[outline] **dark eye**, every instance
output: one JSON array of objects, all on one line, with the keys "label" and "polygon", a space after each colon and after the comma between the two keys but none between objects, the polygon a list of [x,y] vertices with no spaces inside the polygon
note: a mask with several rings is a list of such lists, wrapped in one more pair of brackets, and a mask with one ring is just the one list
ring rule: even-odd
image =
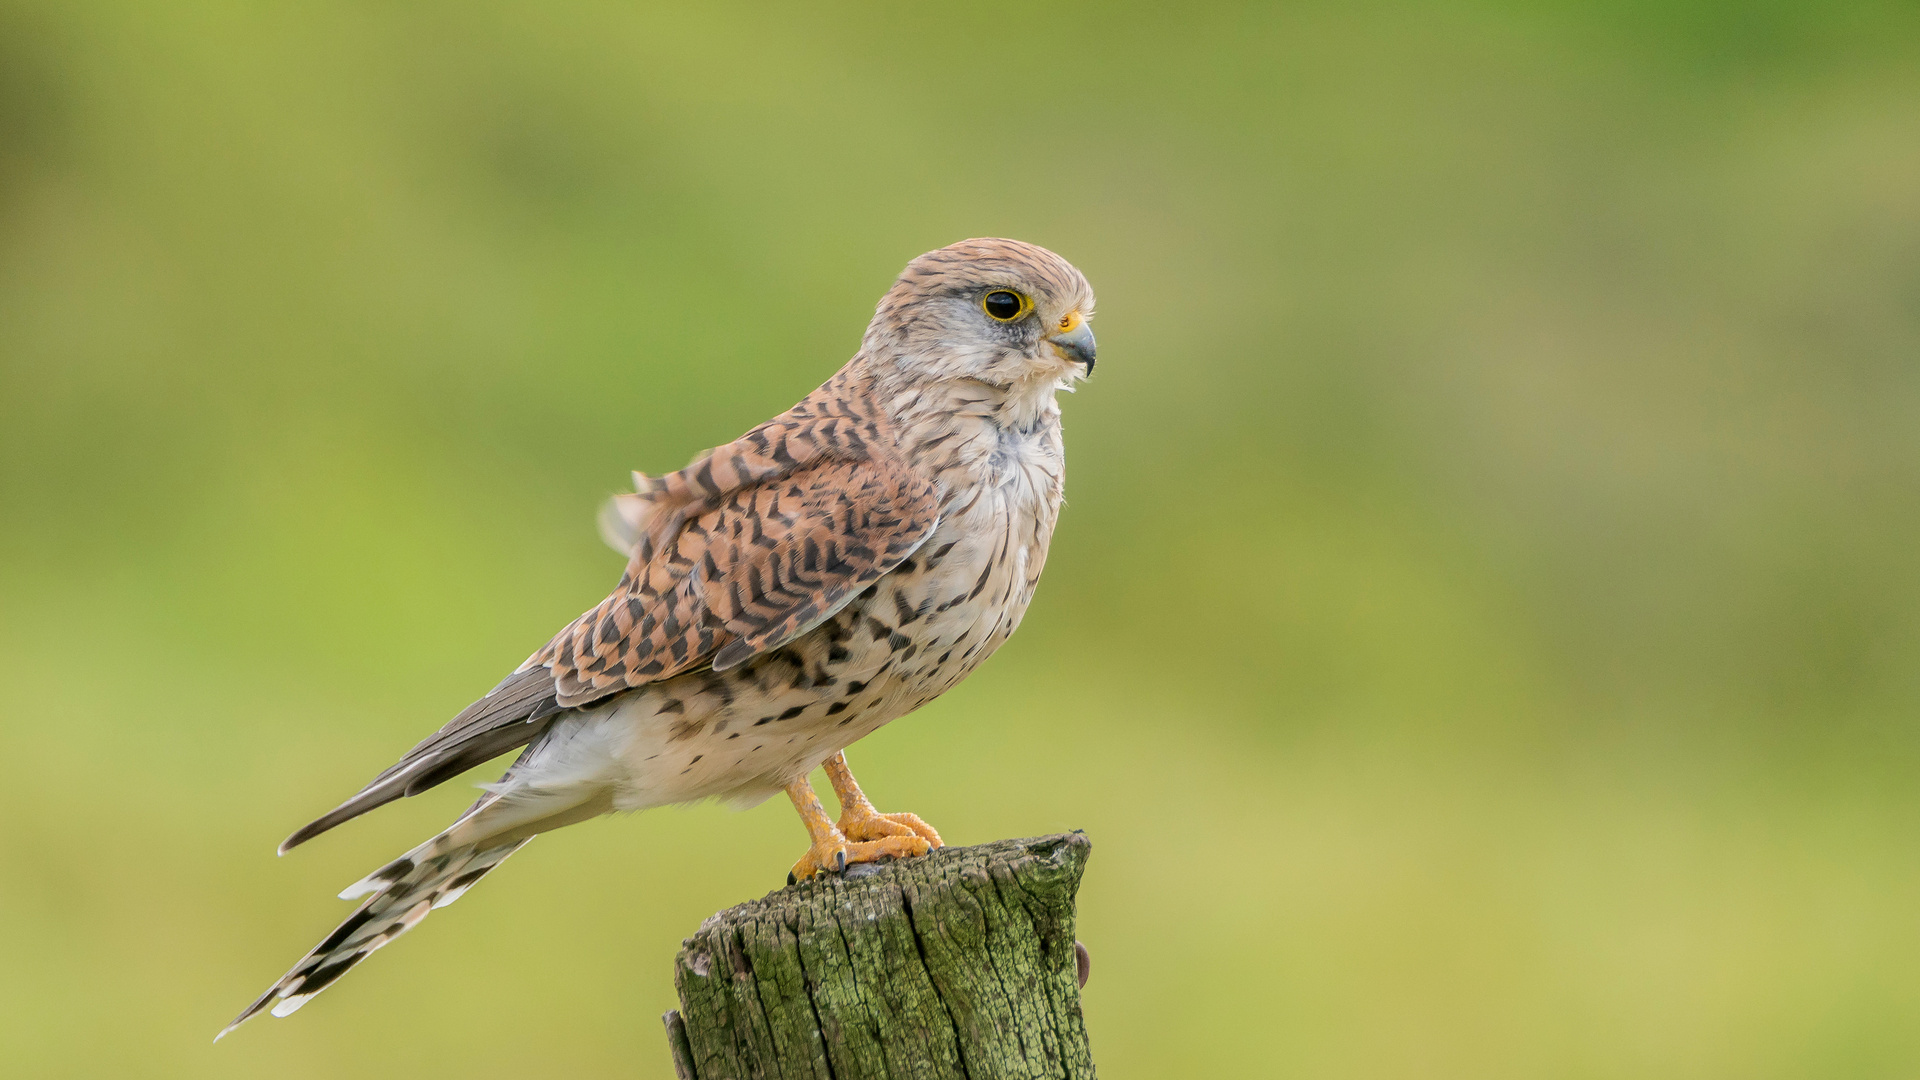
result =
[{"label": "dark eye", "polygon": [[988,315],[998,321],[1011,322],[1023,315],[1029,309],[1025,298],[1016,293],[1005,290],[998,290],[986,293],[981,304]]}]

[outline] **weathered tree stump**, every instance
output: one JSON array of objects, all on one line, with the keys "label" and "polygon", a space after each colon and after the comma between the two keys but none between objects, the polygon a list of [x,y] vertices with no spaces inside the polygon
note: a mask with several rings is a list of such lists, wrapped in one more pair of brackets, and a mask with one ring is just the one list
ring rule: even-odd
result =
[{"label": "weathered tree stump", "polygon": [[681,1080],[867,1080],[871,1078],[1091,1078],[1095,1076],[1079,997],[1086,962],[1074,939],[1075,896],[1091,843],[1076,833],[939,850],[921,859],[850,868],[844,876],[803,882],[709,917],[678,954],[674,976],[682,1008],[664,1016],[676,1071]]}]

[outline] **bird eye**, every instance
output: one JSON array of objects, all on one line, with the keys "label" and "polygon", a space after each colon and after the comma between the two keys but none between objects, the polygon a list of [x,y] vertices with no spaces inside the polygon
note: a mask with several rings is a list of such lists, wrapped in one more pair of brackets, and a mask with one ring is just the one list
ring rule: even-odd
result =
[{"label": "bird eye", "polygon": [[986,293],[982,301],[983,310],[993,319],[1003,322],[1015,321],[1031,309],[1030,301],[1020,294],[1006,290],[997,290]]}]

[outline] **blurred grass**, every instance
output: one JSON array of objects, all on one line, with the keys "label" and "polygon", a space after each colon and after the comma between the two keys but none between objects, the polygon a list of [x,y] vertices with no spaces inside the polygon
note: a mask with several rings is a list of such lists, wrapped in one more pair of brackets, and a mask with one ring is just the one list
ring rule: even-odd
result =
[{"label": "blurred grass", "polygon": [[793,402],[850,354],[877,295],[912,254],[970,235],[1013,235],[1055,247],[1101,291],[1101,375],[1068,402],[1071,497],[1039,599],[1020,637],[975,680],[853,752],[878,798],[925,814],[959,843],[1084,826],[1097,846],[1083,898],[1090,1028],[1106,1076],[1881,1077],[1920,1066],[1919,798],[1920,610],[1920,15],[1911,5],[1706,2],[892,7],[566,4],[0,4],[0,645],[11,778],[0,789],[0,1038],[9,1074],[43,1076],[668,1075],[656,1015],[671,1003],[670,954],[706,913],[776,886],[802,839],[787,809],[666,811],[559,833],[292,1021],[259,1023],[214,1050],[210,1035],[345,910],[330,894],[449,818],[466,795],[438,790],[275,862],[272,843],[371,775],[601,595],[617,572],[589,517],[630,468],[667,469]]}]

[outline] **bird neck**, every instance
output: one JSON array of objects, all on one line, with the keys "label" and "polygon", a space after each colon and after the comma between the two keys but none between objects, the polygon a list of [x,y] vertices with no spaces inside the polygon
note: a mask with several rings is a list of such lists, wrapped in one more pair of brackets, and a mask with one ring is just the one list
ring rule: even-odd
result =
[{"label": "bird neck", "polygon": [[1068,385],[1059,372],[1040,371],[1008,381],[958,375],[943,377],[929,374],[924,367],[878,357],[863,351],[843,371],[843,375],[853,375],[868,383],[874,404],[901,430],[918,428],[947,417],[976,419],[1004,429],[1028,432],[1058,416],[1055,393]]},{"label": "bird neck", "polygon": [[1057,377],[1023,379],[1003,384],[972,378],[909,381],[888,389],[881,403],[902,430],[923,430],[945,426],[946,421],[969,422],[1021,433],[1030,432],[1047,423],[1057,421],[1059,411],[1054,395],[1061,387]]}]

